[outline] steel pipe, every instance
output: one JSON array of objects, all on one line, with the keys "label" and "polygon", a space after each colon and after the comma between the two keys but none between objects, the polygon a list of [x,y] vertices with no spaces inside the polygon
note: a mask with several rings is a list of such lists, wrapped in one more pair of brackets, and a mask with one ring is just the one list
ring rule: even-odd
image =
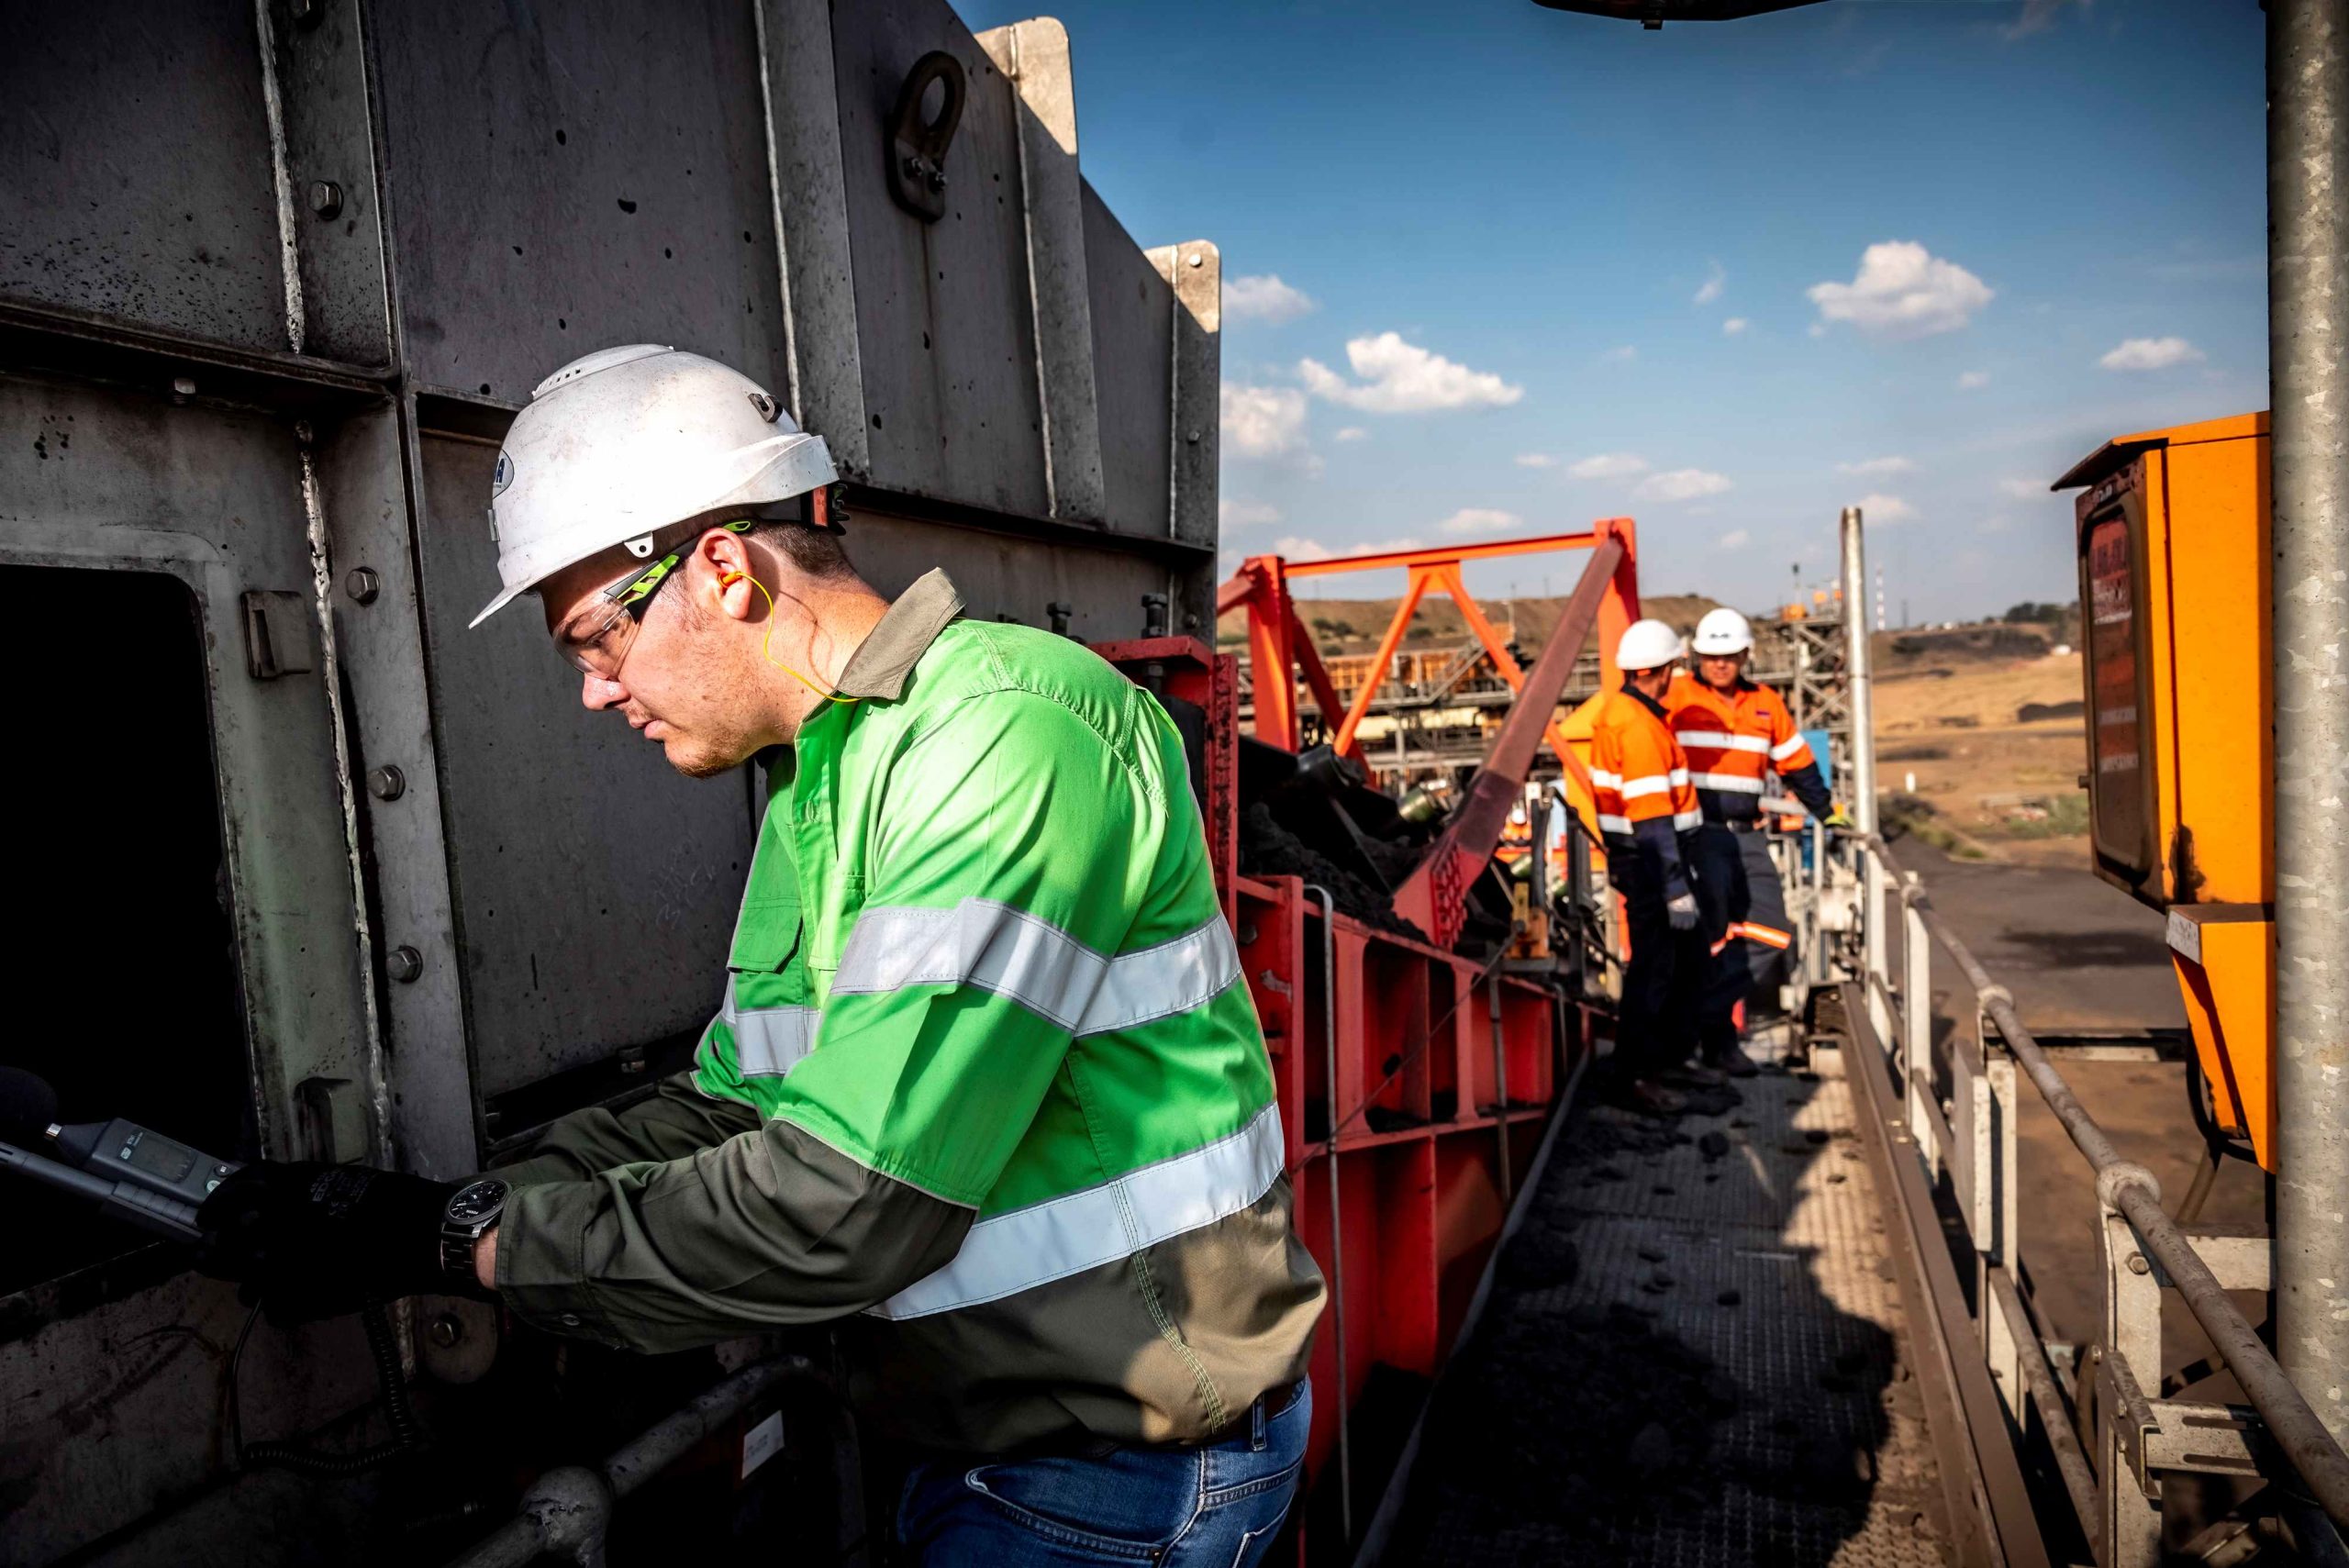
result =
[{"label": "steel pipe", "polygon": [[2267,0],[2268,145],[2276,962],[2275,1099],[2277,1120],[2274,1279],[2277,1357],[2336,1440],[2349,1441],[2349,1221],[2341,1196],[2349,1190],[2349,905],[2342,896],[2349,878],[2349,654],[2341,632],[2349,614],[2349,6],[2341,0]]},{"label": "steel pipe", "polygon": [[451,1561],[447,1568],[524,1568],[543,1554],[554,1555],[586,1568],[602,1568],[606,1535],[614,1506],[774,1388],[788,1381],[817,1378],[817,1368],[803,1356],[785,1356],[751,1365],[728,1377],[650,1428],[607,1458],[597,1471],[571,1465],[546,1472],[524,1496],[521,1512],[463,1555]]},{"label": "steel pipe", "polygon": [[[1873,728],[1872,650],[1867,628],[1864,518],[1860,507],[1845,507],[1840,516],[1842,606],[1846,644],[1847,704],[1852,769],[1852,815],[1860,833],[1874,834],[1879,829]],[[1886,881],[1882,867],[1870,860],[1862,865],[1863,937],[1866,969],[1872,977],[1887,973],[1884,915]],[[1880,1038],[1889,1038],[1891,1014],[1873,995],[1869,998],[1871,1019]]]},{"label": "steel pipe", "polygon": [[2005,1318],[2030,1399],[2038,1412],[2061,1478],[2094,1558],[2098,1553],[2100,1513],[2096,1478],[2079,1441],[2058,1382],[2032,1318],[2006,1269],[1997,1266],[1986,1270],[1995,1303]]},{"label": "steel pipe", "polygon": [[[2182,1230],[2161,1207],[2158,1186],[2143,1168],[2126,1160],[2075,1095],[2017,1014],[2009,993],[1995,983],[1920,888],[1910,901],[1932,935],[1974,985],[1984,1011],[1996,1023],[2008,1047],[2097,1174],[2100,1198],[2127,1217],[2146,1252],[2161,1267],[2266,1422],[2274,1445],[2297,1470],[2310,1495],[2335,1526],[2349,1532],[2349,1457],[2227,1296]],[[1871,859],[1894,874],[1900,871],[1879,837],[1870,833],[1862,839]]]}]

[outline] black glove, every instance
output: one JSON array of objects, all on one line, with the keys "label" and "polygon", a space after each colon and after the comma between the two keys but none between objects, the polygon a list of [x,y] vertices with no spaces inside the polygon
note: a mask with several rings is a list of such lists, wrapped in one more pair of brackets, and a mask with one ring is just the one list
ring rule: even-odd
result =
[{"label": "black glove", "polygon": [[439,1267],[439,1240],[443,1210],[459,1185],[362,1166],[260,1161],[240,1168],[209,1195],[198,1211],[197,1268],[212,1277],[237,1281],[258,1292],[275,1321],[297,1321],[354,1311],[369,1297],[387,1299],[425,1293],[454,1294],[462,1286]]}]

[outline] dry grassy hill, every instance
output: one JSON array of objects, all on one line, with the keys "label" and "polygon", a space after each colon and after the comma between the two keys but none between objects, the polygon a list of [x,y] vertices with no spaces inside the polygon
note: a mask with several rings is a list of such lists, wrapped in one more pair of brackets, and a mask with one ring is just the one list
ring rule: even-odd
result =
[{"label": "dry grassy hill", "polygon": [[1880,786],[1888,793],[1909,793],[1938,819],[2000,858],[2041,863],[2086,864],[2087,797],[2078,782],[2086,759],[2081,662],[2076,651],[2058,653],[2043,630],[2037,627],[1960,628],[1950,633],[1881,633],[1876,640],[1876,721]]}]

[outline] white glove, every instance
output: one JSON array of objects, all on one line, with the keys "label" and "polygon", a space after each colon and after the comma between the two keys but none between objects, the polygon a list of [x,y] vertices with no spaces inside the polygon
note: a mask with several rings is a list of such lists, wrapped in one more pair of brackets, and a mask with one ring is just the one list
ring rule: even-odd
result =
[{"label": "white glove", "polygon": [[1698,906],[1693,894],[1686,893],[1668,900],[1667,912],[1670,928],[1676,931],[1685,931],[1694,929],[1698,921]]}]

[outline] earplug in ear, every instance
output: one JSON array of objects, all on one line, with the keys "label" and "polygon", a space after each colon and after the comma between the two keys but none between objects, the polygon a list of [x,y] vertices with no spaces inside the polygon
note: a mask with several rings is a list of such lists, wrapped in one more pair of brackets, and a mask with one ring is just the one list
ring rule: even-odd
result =
[{"label": "earplug in ear", "polygon": [[775,624],[779,617],[773,595],[762,582],[744,572],[735,571],[724,574],[718,582],[721,588],[739,579],[748,581],[767,599],[769,613],[767,628],[762,642],[762,657],[770,664],[783,671],[828,701],[836,704],[847,704],[856,700],[828,690],[796,669],[774,658],[771,647]]}]

